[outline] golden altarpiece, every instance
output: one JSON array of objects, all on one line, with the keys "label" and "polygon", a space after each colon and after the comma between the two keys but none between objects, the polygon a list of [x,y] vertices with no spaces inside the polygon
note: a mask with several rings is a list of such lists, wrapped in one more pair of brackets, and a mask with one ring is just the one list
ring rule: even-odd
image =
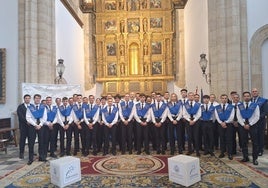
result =
[{"label": "golden altarpiece", "polygon": [[176,6],[184,6],[187,1],[157,0],[97,0],[95,1],[88,1],[92,3],[92,9],[95,16],[94,22],[95,26],[96,69],[96,81],[103,84],[103,95],[120,93],[121,94],[133,91],[134,92],[150,93],[151,91],[162,92],[166,91],[168,81],[174,80],[174,62],[173,57],[175,49],[173,48],[174,38],[174,11]]}]

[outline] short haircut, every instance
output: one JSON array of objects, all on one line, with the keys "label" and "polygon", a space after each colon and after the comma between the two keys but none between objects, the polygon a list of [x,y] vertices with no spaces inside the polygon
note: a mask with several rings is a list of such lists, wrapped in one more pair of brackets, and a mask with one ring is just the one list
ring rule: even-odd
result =
[{"label": "short haircut", "polygon": [[62,99],[57,97],[55,100],[56,103],[57,100],[61,100]]},{"label": "short haircut", "polygon": [[249,91],[245,91],[244,93],[243,91],[243,97],[245,94],[249,94],[251,97],[251,93]]},{"label": "short haircut", "polygon": [[95,98],[94,95],[91,94],[91,96],[90,94],[88,98],[93,97]]},{"label": "short haircut", "polygon": [[203,99],[210,99],[210,96],[209,95],[205,95],[204,94]]},{"label": "short haircut", "polygon": [[146,97],[146,96],[143,92],[142,94],[141,92],[140,97],[144,97],[142,96]]},{"label": "short haircut", "polygon": [[23,98],[25,99],[26,97],[30,97],[30,98],[32,97],[28,94],[25,94]]},{"label": "short haircut", "polygon": [[200,95],[196,93],[195,96],[200,96]]},{"label": "short haircut", "polygon": [[77,94],[77,97],[81,96],[82,98],[82,95],[81,94]]},{"label": "short haircut", "polygon": [[62,100],[63,101],[68,100],[68,98],[67,97],[63,97]]},{"label": "short haircut", "polygon": [[34,99],[37,97],[41,98],[41,95],[39,94],[35,94],[34,97]]},{"label": "short haircut", "polygon": [[120,95],[118,94],[117,93],[114,97],[114,99],[121,99]]},{"label": "short haircut", "polygon": [[221,97],[222,97],[226,96],[228,99],[228,95],[226,94],[221,94],[220,98]]},{"label": "short haircut", "polygon": [[155,94],[158,95],[162,96],[161,93],[158,92],[158,93]]},{"label": "short haircut", "polygon": [[52,99],[52,97],[51,96],[47,96],[46,99]]},{"label": "short haircut", "polygon": [[231,90],[230,95],[237,94],[237,92],[236,91],[232,91]]},{"label": "short haircut", "polygon": [[180,90],[180,92],[184,92],[182,91],[188,92],[188,90],[184,88]]}]

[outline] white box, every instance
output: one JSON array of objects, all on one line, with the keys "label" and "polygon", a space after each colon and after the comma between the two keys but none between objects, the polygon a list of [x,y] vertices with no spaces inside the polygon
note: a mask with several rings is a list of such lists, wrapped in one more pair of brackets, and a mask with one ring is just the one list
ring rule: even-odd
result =
[{"label": "white box", "polygon": [[179,155],[172,157],[168,158],[168,166],[169,180],[176,183],[180,184],[187,187],[194,184],[195,183],[200,181],[201,180],[200,169],[200,165],[199,158],[183,155]]},{"label": "white box", "polygon": [[51,179],[51,183],[60,187],[63,187],[72,184],[81,180],[81,171],[80,160],[81,159],[69,156],[68,156],[66,157],[65,157],[50,161],[50,169]]}]

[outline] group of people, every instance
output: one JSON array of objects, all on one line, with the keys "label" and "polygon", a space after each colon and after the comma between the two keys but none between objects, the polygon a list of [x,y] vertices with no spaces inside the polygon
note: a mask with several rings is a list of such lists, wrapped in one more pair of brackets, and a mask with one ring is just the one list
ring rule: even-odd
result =
[{"label": "group of people", "polygon": [[137,156],[143,152],[149,156],[151,150],[155,150],[157,154],[165,154],[169,145],[170,155],[174,155],[176,151],[180,154],[184,152],[188,155],[195,153],[199,158],[201,149],[204,155],[214,156],[214,150],[220,146],[220,153],[219,158],[224,158],[226,153],[231,161],[237,150],[236,137],[243,154],[242,162],[249,162],[248,142],[250,137],[252,144],[252,156],[254,165],[258,165],[257,157],[263,155],[264,143],[264,135],[266,123],[265,117],[268,113],[268,100],[259,96],[258,90],[254,88],[251,92],[243,92],[241,102],[238,92],[231,92],[230,98],[225,94],[221,94],[219,104],[214,94],[204,95],[201,100],[199,94],[183,89],[179,92],[181,96],[179,100],[177,94],[167,92],[163,94],[152,92],[150,96],[132,92],[123,96],[118,95],[114,96],[110,95],[100,98],[95,98],[92,94],[85,98],[80,94],[75,94],[71,97],[55,98],[55,104],[52,104],[52,97],[48,96],[42,100],[40,94],[35,94],[31,104],[31,96],[27,94],[24,97],[24,102],[18,106],[17,112],[19,120],[20,134],[20,158],[24,158],[24,151],[26,139],[28,139],[29,157],[28,165],[32,164],[34,155],[34,143],[38,134],[38,147],[39,161],[46,161],[49,150],[51,157],[56,158],[57,143],[59,134],[60,148],[59,153],[60,157],[71,154],[76,155],[80,150],[83,156],[88,156],[92,150],[92,155],[97,155],[100,151],[104,156],[110,153],[116,156],[117,146],[123,156],[127,151],[130,155],[135,149]]}]

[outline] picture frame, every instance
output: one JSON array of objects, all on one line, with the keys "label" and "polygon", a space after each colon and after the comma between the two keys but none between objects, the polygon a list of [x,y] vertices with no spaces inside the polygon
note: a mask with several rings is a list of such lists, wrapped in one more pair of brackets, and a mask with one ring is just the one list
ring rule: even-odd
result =
[{"label": "picture frame", "polygon": [[111,62],[107,64],[107,75],[110,76],[116,76],[117,74],[117,66],[116,62]]},{"label": "picture frame", "polygon": [[0,48],[0,104],[4,104],[6,101],[6,49],[4,48]]},{"label": "picture frame", "polygon": [[157,41],[156,42],[152,42],[151,45],[151,51],[153,55],[158,54],[162,54],[162,43]]},{"label": "picture frame", "polygon": [[162,4],[161,6],[161,0],[150,0],[150,8],[161,8]]},{"label": "picture frame", "polygon": [[129,33],[136,33],[140,31],[140,21],[137,17],[137,19],[133,18],[135,19],[128,19],[127,22],[127,28]]},{"label": "picture frame", "polygon": [[108,11],[112,10],[116,10],[117,8],[117,4],[115,0],[108,0],[110,1],[106,1],[105,4],[105,10],[109,10]]},{"label": "picture frame", "polygon": [[116,44],[114,43],[108,43],[106,46],[107,56],[116,56]]},{"label": "picture frame", "polygon": [[104,30],[107,31],[116,31],[117,29],[117,25],[116,20],[108,20],[104,22]]},{"label": "picture frame", "polygon": [[163,27],[163,18],[162,17],[160,18],[150,18],[150,28],[153,29],[158,29]]},{"label": "picture frame", "polygon": [[161,75],[163,72],[163,66],[161,61],[155,61],[153,62],[152,63],[152,75]]}]

